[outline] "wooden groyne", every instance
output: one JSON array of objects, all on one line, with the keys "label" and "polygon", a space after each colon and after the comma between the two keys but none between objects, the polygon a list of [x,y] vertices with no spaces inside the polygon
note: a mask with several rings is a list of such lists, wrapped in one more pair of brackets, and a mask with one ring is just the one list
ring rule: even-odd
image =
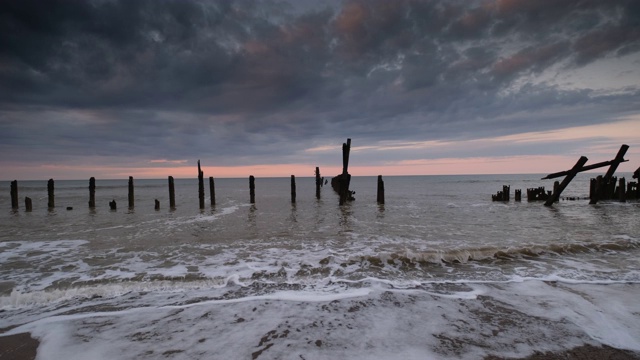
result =
[{"label": "wooden groyne", "polygon": [[332,178],[331,183],[332,188],[339,194],[339,204],[342,205],[349,201],[356,200],[353,196],[356,192],[349,189],[350,184],[351,176],[348,172],[349,156],[350,154],[351,140],[352,139],[348,138],[346,143],[343,143],[342,149],[343,161],[343,169],[342,173]]}]

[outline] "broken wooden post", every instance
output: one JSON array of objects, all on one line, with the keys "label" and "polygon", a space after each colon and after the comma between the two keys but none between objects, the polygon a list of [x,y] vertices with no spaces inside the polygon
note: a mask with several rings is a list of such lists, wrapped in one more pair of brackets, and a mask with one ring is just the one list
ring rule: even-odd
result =
[{"label": "broken wooden post", "polygon": [[570,171],[568,171],[565,177],[562,182],[558,186],[547,200],[544,205],[547,206],[551,206],[553,203],[558,201],[561,193],[571,181],[577,174],[588,160],[588,158],[582,155],[580,158]]},{"label": "broken wooden post", "polygon": [[606,162],[609,166],[609,168],[602,181],[598,184],[597,195],[596,197],[590,200],[590,204],[596,204],[599,199],[601,198],[603,189],[608,185],[610,181],[618,167],[621,162],[625,162],[624,156],[628,150],[629,146],[625,144],[622,144],[616,156],[612,161]]},{"label": "broken wooden post", "polygon": [[155,204],[154,208],[155,210],[159,210],[160,208],[160,201],[157,199],[155,199]]},{"label": "broken wooden post", "polygon": [[204,187],[203,176],[203,172],[200,165],[200,160],[198,160],[198,187],[199,207],[200,209],[204,209],[205,205],[203,204],[205,203],[204,198]]},{"label": "broken wooden post", "polygon": [[377,186],[377,203],[380,204],[384,204],[385,202],[385,195],[384,182],[382,178],[382,175],[378,175]]},{"label": "broken wooden post", "polygon": [[295,175],[291,175],[291,203],[294,204],[296,203],[296,190]]},{"label": "broken wooden post", "polygon": [[626,181],[624,177],[619,179],[618,196],[619,201],[622,202],[626,202]]},{"label": "broken wooden post", "polygon": [[96,191],[95,178],[93,177],[91,177],[89,183],[89,191],[90,195],[89,204],[89,208],[93,209],[94,208],[96,207],[95,198],[95,189]]},{"label": "broken wooden post", "polygon": [[215,200],[215,188],[214,179],[213,177],[209,177],[210,198],[210,202],[212,207],[215,206],[216,201]]},{"label": "broken wooden post", "polygon": [[48,200],[48,208],[51,209],[55,208],[54,191],[54,181],[53,179],[49,179],[47,184]]},{"label": "broken wooden post", "polygon": [[172,176],[168,176],[169,197],[170,203],[170,209],[173,210],[175,209],[175,194],[174,179]]},{"label": "broken wooden post", "polygon": [[320,173],[319,167],[316,167],[315,170],[315,176],[316,194],[316,198],[319,199],[320,199],[321,195],[320,189],[321,189],[323,182],[322,184],[322,179]]},{"label": "broken wooden post", "polygon": [[331,184],[333,189],[339,194],[340,198],[340,205],[343,205],[346,201],[350,201],[355,200],[353,197],[354,192],[350,191],[349,188],[351,175],[348,172],[348,167],[351,139],[347,138],[347,143],[343,143],[342,149],[343,155],[343,169],[342,174],[332,178]]},{"label": "broken wooden post", "polygon": [[32,199],[29,197],[25,197],[25,208],[27,212],[31,212],[32,210]]},{"label": "broken wooden post", "polygon": [[514,195],[516,203],[517,202],[521,202],[521,196],[522,192],[521,189],[515,189]]},{"label": "broken wooden post", "polygon": [[129,176],[128,189],[128,207],[129,209],[133,209],[134,207],[134,190],[133,177],[131,176]]},{"label": "broken wooden post", "polygon": [[117,205],[115,200],[112,200],[109,204],[110,210],[117,210]]},{"label": "broken wooden post", "polygon": [[250,202],[251,204],[255,204],[255,179],[253,175],[252,174],[249,178],[250,197]]},{"label": "broken wooden post", "polygon": [[19,208],[18,199],[18,187],[17,180],[13,180],[10,185],[10,189],[11,203],[12,209],[17,209]]}]

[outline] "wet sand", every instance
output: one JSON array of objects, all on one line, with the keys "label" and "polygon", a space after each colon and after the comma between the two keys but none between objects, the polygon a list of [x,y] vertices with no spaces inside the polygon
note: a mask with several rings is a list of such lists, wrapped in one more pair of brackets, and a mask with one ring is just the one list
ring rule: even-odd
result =
[{"label": "wet sand", "polygon": [[[640,354],[629,351],[617,349],[606,346],[597,347],[590,345],[585,345],[559,353],[539,352],[528,356],[523,360],[640,360]],[[34,339],[27,333],[6,336],[0,336],[0,360],[33,360],[36,358],[37,350],[39,344],[38,340]],[[483,360],[502,360],[513,359],[494,356],[488,356]]]},{"label": "wet sand", "polygon": [[14,335],[0,337],[0,360],[32,360],[36,358],[37,348],[39,344],[38,340],[32,338],[28,332]]}]

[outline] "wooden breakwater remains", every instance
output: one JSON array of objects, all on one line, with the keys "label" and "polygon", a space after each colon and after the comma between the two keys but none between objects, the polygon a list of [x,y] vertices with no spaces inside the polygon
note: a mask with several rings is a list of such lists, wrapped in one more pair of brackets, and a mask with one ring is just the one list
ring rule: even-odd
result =
[{"label": "wooden breakwater remains", "polygon": [[[354,200],[355,191],[349,189],[351,176],[348,172],[351,139],[347,139],[342,148],[343,170],[341,174],[332,179],[332,186],[339,196],[339,204],[343,205]],[[198,187],[198,206],[201,210],[205,208],[205,197],[204,174],[199,159],[197,163]],[[96,197],[97,189],[95,177],[91,177],[88,184],[89,194],[88,208],[92,210],[96,209]],[[321,188],[329,181],[320,175],[320,167],[315,167],[315,196],[317,200],[321,200]],[[134,178],[129,175],[127,190],[128,208],[131,212],[135,207],[135,193]],[[173,176],[168,176],[169,210],[176,210],[176,201],[175,182]],[[50,211],[55,208],[55,184],[53,179],[49,179],[47,183],[47,206]],[[14,211],[19,209],[18,186],[18,180],[13,180],[10,187],[11,206]],[[256,177],[249,175],[249,202],[254,205],[256,201]],[[384,182],[379,174],[377,185],[377,199],[378,204],[384,204]],[[209,177],[210,204],[213,209],[216,203],[215,181],[213,177]],[[291,193],[291,203],[295,206],[297,197],[296,180],[295,175],[291,175],[290,179]],[[31,198],[25,197],[25,211],[32,211],[33,203]],[[115,199],[111,199],[108,203],[110,211],[117,211],[117,203]],[[159,210],[161,205],[160,200],[154,199],[154,209]],[[71,210],[74,208],[69,206],[66,210]]]},{"label": "wooden breakwater remains", "polygon": [[[633,178],[639,180],[627,182],[624,178],[617,179],[614,174],[620,163],[628,161],[623,158],[630,146],[623,144],[616,155],[612,160],[586,165],[588,158],[582,155],[571,169],[550,174],[542,178],[542,180],[564,177],[561,182],[557,181],[554,182],[553,191],[547,190],[542,186],[540,187],[527,189],[527,199],[529,202],[534,201],[544,201],[544,206],[551,206],[561,200],[582,200],[578,197],[562,197],[561,194],[578,173],[601,168],[609,167],[605,175],[600,175],[595,178],[590,179],[589,195],[588,199],[590,204],[595,204],[600,200],[616,200],[624,202],[628,199],[640,199],[640,167],[634,173]],[[502,190],[491,196],[493,201],[509,201],[509,186],[505,185]],[[516,201],[520,201],[518,197],[520,190],[516,190]]]}]

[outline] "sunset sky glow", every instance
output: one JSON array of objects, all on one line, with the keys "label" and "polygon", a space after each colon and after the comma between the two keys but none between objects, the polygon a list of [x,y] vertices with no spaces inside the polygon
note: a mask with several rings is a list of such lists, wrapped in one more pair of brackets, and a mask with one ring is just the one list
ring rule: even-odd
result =
[{"label": "sunset sky glow", "polygon": [[114,178],[197,177],[196,162],[201,159],[205,176],[224,177],[311,176],[318,165],[325,176],[337,174],[341,168],[341,145],[348,137],[352,139],[350,171],[353,175],[390,175],[548,173],[569,169],[582,154],[590,159],[588,164],[612,159],[622,143],[631,146],[619,171],[632,172],[640,166],[640,2],[636,0],[395,0],[198,1],[106,0],[8,0],[0,6],[0,180]]}]

